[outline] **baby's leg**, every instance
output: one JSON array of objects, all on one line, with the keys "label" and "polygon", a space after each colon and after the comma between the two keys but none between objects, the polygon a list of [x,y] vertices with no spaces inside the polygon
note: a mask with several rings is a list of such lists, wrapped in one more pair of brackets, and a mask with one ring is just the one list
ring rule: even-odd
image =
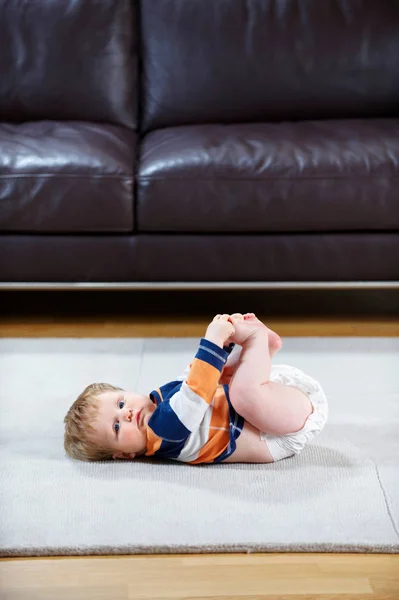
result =
[{"label": "baby's leg", "polygon": [[231,402],[236,411],[250,423],[261,431],[274,435],[279,435],[296,432],[302,428],[312,411],[312,405],[309,398],[300,390],[277,383],[269,381],[271,366],[267,329],[262,323],[258,324],[246,322],[238,318],[231,317],[236,330],[236,339],[241,340],[242,350],[239,363],[233,376],[229,388],[229,393]]},{"label": "baby's leg", "polygon": [[[225,384],[230,384],[232,378],[241,359],[242,348],[237,344],[229,356],[218,383]],[[270,329],[267,329],[268,333],[268,347],[271,360],[275,355],[281,349],[282,343],[280,336]]]}]

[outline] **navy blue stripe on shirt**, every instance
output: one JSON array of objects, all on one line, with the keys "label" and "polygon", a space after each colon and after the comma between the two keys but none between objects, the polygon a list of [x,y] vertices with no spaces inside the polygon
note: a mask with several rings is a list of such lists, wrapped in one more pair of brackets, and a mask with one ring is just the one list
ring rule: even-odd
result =
[{"label": "navy blue stripe on shirt", "polygon": [[[158,437],[160,437],[168,441],[175,442],[185,441],[190,434],[191,433],[180,420],[170,405],[169,401],[165,401],[159,405],[150,418],[148,422],[148,425]],[[180,381],[180,386],[183,384]]]},{"label": "navy blue stripe on shirt", "polygon": [[229,353],[224,350],[212,342],[204,338],[201,338],[199,347],[195,357],[196,358],[210,364],[216,368],[221,372],[227,360]]},{"label": "navy blue stripe on shirt", "polygon": [[236,412],[230,400],[229,393],[229,389],[227,384],[223,384],[223,388],[225,392],[227,401],[229,406],[230,428],[230,441],[228,446],[224,452],[216,458],[213,462],[218,463],[222,462],[232,454],[233,454],[236,449],[236,441],[242,432],[244,425],[245,421],[243,417]]},{"label": "navy blue stripe on shirt", "polygon": [[151,400],[157,405],[161,404],[165,398],[168,398],[181,389],[182,382],[178,380],[174,380],[164,385],[159,388],[162,395],[161,396],[157,390],[153,390],[150,395]]},{"label": "navy blue stripe on shirt", "polygon": [[176,443],[163,440],[159,449],[153,454],[154,458],[171,459],[178,459],[179,456],[186,442],[186,440]]}]

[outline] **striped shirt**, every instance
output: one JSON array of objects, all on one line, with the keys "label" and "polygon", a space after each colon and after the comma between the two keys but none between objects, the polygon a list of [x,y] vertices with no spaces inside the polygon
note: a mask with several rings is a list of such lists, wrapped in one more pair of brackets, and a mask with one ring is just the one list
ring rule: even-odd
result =
[{"label": "striped shirt", "polygon": [[171,459],[192,464],[221,462],[230,456],[236,449],[236,441],[243,428],[244,420],[234,409],[230,401],[228,384],[218,385],[221,373],[234,344],[222,348],[202,337],[197,352],[193,360],[180,377],[152,391],[149,396],[157,407],[148,422],[147,433],[147,447],[146,456],[165,459]]}]

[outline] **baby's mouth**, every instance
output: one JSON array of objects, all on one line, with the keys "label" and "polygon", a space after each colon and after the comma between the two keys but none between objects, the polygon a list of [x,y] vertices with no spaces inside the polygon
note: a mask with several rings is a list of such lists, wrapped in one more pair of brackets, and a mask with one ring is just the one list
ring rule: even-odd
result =
[{"label": "baby's mouth", "polygon": [[141,410],[137,413],[136,417],[137,425],[140,430],[140,421],[142,410]]}]

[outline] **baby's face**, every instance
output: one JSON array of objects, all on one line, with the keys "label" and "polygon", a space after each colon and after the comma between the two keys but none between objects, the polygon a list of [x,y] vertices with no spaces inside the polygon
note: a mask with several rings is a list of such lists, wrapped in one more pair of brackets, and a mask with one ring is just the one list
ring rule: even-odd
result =
[{"label": "baby's face", "polygon": [[147,439],[146,432],[148,421],[156,407],[149,397],[122,390],[104,392],[96,397],[99,407],[98,416],[92,424],[96,432],[90,432],[90,438],[94,441],[114,449],[113,458],[134,458],[136,454],[145,453]]}]

